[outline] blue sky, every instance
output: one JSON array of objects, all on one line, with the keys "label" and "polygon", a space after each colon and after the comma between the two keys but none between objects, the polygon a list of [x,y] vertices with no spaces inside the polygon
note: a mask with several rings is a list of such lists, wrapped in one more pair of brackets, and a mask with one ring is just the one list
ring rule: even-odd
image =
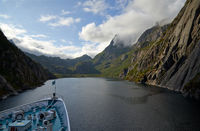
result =
[{"label": "blue sky", "polygon": [[116,33],[120,36],[120,39],[123,39],[125,45],[130,45],[134,44],[138,37],[144,30],[153,26],[157,21],[161,24],[170,22],[177,14],[184,4],[185,0],[109,0],[0,0],[0,27],[8,38],[13,40],[17,46],[23,50],[37,55],[58,56],[62,58],[74,58],[82,55],[87,54],[93,57],[100,52],[107,46]]}]

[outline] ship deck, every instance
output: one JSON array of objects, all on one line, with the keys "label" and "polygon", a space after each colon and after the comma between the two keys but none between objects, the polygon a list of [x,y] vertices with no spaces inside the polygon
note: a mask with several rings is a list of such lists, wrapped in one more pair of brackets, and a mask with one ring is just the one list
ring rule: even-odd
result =
[{"label": "ship deck", "polygon": [[[40,120],[40,114],[47,114],[47,113],[52,111],[53,110],[55,115],[57,116],[52,119],[48,120],[49,123],[53,125],[52,126],[51,129],[54,131],[70,131],[68,114],[66,110],[66,109],[65,105],[63,101],[59,99],[55,100],[49,99],[47,100],[43,100],[29,104],[24,105],[11,109],[7,110],[3,112],[0,112],[0,131],[8,131],[11,129],[8,127],[13,126],[20,126],[27,125],[27,123],[30,123],[31,125],[28,129],[27,131],[32,131],[36,130],[40,127],[42,130],[46,131],[47,129],[44,125],[44,120]],[[14,112],[16,112],[17,111],[23,111],[24,118],[21,121],[17,120],[13,120]],[[30,117],[31,115],[31,119]]]}]

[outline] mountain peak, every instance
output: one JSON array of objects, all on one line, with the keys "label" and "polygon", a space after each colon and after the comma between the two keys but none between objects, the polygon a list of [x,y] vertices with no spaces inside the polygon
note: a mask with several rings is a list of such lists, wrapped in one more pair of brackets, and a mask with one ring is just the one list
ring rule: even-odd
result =
[{"label": "mountain peak", "polygon": [[87,61],[92,60],[92,58],[86,54],[83,54],[85,55],[75,58],[76,59],[80,61]]},{"label": "mountain peak", "polygon": [[110,43],[102,52],[95,56],[94,61],[95,64],[101,64],[103,62],[107,61],[107,62],[115,59],[121,55],[127,52],[131,49],[129,46],[124,46],[124,45],[123,41],[119,38],[119,35],[115,35],[113,39],[112,39]]}]

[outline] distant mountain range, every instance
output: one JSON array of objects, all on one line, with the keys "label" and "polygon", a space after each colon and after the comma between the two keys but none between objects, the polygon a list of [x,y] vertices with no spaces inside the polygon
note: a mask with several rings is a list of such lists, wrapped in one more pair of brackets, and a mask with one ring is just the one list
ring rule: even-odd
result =
[{"label": "distant mountain range", "polygon": [[[41,64],[46,69],[58,76],[70,76],[79,74],[84,75],[88,75],[110,77],[115,77],[137,82],[147,84],[159,86],[182,92],[184,95],[200,99],[200,28],[199,24],[200,18],[200,0],[187,0],[184,6],[175,19],[170,24],[162,26],[158,25],[146,30],[140,37],[136,43],[131,46],[124,46],[128,43],[120,39],[119,35],[115,36],[107,47],[100,53],[96,55],[93,59],[86,55],[73,59],[61,59],[57,57],[38,56],[26,53],[31,59]],[[2,74],[6,75],[5,69],[4,72],[0,72]],[[11,60],[3,58],[7,61],[12,62]],[[32,79],[37,83],[37,78]],[[44,70],[38,67],[41,72]],[[12,57],[16,61],[18,60],[14,57]],[[5,57],[5,53],[1,55]],[[10,80],[8,76],[6,79]],[[3,66],[5,68],[4,63]]]},{"label": "distant mountain range", "polygon": [[7,39],[1,30],[0,32],[0,98],[5,97],[9,95],[16,94],[20,91],[32,88],[40,85],[47,80],[52,78],[56,77],[46,70],[39,64],[35,62],[24,54],[21,50],[17,48],[14,44],[7,40]]},{"label": "distant mountain range", "polygon": [[[107,47],[100,53],[96,55],[93,59],[87,55],[84,55],[80,57],[73,59],[61,59],[58,57],[50,57],[42,55],[43,56],[38,56],[28,53],[25,54],[35,61],[41,64],[45,68],[47,69],[54,74],[68,76],[75,74],[95,74],[99,76],[114,77],[119,77],[119,74],[131,64],[132,53],[137,49],[141,49],[146,47],[152,42],[157,40],[166,30],[168,26],[168,25],[161,26],[157,25],[145,31],[138,40],[138,42],[132,46],[125,46],[125,42],[119,39],[121,38],[117,35],[112,39],[108,47]],[[87,66],[83,66],[87,64]]]},{"label": "distant mountain range", "polygon": [[43,56],[37,56],[32,54],[26,53],[26,55],[33,59],[35,61],[39,63],[45,68],[49,70],[51,72],[58,76],[60,75],[65,76],[70,76],[74,74],[95,74],[99,73],[94,67],[92,62],[92,58],[91,57],[87,55],[83,55],[83,56],[73,59],[61,59],[58,57],[50,57],[42,55]]},{"label": "distant mountain range", "polygon": [[116,35],[110,43],[108,47],[107,47],[100,53],[93,58],[95,59],[93,59],[87,55],[84,55],[80,57],[73,59],[61,59],[58,57],[50,57],[42,55],[43,56],[38,56],[28,53],[25,54],[35,61],[39,63],[45,68],[49,70],[51,72],[58,76],[70,76],[79,75],[83,74],[88,75],[94,74],[99,76],[101,75],[105,76],[103,73],[105,69],[111,66],[113,61],[123,54],[130,51],[131,48],[128,46],[124,46],[124,43],[121,41],[120,40],[117,35]]}]

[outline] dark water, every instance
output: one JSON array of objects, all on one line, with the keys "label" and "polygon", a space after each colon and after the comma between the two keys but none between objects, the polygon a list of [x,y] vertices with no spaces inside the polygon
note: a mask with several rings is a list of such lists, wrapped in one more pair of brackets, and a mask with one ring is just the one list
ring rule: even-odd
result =
[{"label": "dark water", "polygon": [[[57,92],[64,97],[64,100],[66,104],[69,114],[71,126],[72,131],[144,131],[196,131],[200,130],[200,107],[198,103],[187,100],[179,94],[169,91],[165,89],[153,87],[146,87],[129,82],[125,81],[119,81],[110,79],[100,78],[65,78],[63,79],[58,79],[56,82],[57,88]],[[19,105],[37,100],[43,96],[49,94],[53,92],[53,88],[50,88],[51,84],[51,81],[47,81],[44,86],[31,90],[24,92],[17,96],[11,97],[6,100],[0,102],[0,110],[2,110]]]}]

